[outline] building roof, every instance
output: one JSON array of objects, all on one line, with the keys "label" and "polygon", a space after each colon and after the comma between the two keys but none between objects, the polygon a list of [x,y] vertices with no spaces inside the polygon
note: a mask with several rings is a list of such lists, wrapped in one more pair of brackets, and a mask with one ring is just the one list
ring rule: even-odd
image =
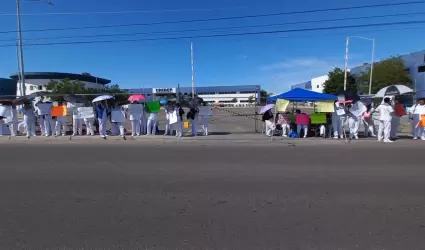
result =
[{"label": "building roof", "polygon": [[[75,80],[88,82],[101,84],[105,85],[111,83],[111,80],[106,79],[88,75],[69,73],[55,72],[27,72],[24,74],[26,79],[46,79],[59,80],[68,78],[68,79],[76,81]],[[13,80],[18,80],[18,74],[16,73],[10,76]]]},{"label": "building roof", "polygon": [[[256,92],[261,90],[261,89],[260,85],[234,85],[232,86],[205,86],[195,87],[195,93],[216,92],[232,92],[249,91]],[[139,88],[135,89],[128,89],[129,92],[138,93],[152,93],[153,88]],[[191,87],[180,87],[180,92],[184,93],[185,92],[191,92]],[[177,87],[172,87],[175,88]]]}]

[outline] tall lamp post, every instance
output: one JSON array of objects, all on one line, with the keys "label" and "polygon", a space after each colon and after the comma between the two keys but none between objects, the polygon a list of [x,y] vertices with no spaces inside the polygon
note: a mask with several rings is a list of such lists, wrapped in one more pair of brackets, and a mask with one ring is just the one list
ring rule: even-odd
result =
[{"label": "tall lamp post", "polygon": [[[20,4],[20,0],[16,0],[17,17],[18,33],[18,44],[19,54],[20,78],[21,96],[25,96],[26,94],[25,81],[25,77],[24,72],[25,74],[24,63],[24,58],[23,49],[22,38],[21,19]],[[47,0],[31,0],[37,2],[42,2],[46,3],[50,5],[53,5],[53,3]]]},{"label": "tall lamp post", "polygon": [[371,91],[373,76],[374,57],[375,45],[375,39],[373,38],[369,38],[358,36],[347,36],[346,41],[346,46],[345,65],[345,69],[344,86],[344,90],[346,90],[347,83],[348,69],[348,60],[349,46],[349,42],[350,38],[356,38],[365,40],[372,41],[372,47],[371,66],[370,74],[369,87],[369,92],[368,90],[369,95],[371,95]]}]

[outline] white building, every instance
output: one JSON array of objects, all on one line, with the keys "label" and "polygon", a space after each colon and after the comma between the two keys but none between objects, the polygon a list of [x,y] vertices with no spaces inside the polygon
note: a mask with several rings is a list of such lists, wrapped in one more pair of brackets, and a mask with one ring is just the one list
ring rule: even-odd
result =
[{"label": "white building", "polygon": [[[206,102],[213,103],[224,106],[234,106],[239,107],[255,105],[255,103],[260,97],[260,93],[261,89],[259,85],[242,85],[240,86],[222,86],[200,87],[195,87],[195,94],[200,97]],[[133,89],[126,90],[130,93],[142,93],[146,95],[148,99],[155,100],[159,100],[167,96],[171,96],[175,97],[178,91],[184,96],[192,96],[192,91],[191,87],[180,87],[179,90],[176,88],[155,88]]]},{"label": "white building", "polygon": [[[112,81],[102,78],[100,78],[85,74],[62,73],[58,72],[29,72],[25,74],[25,94],[28,95],[40,91],[47,91],[46,86],[51,80],[61,80],[68,79],[72,81],[78,81],[84,84],[86,88],[100,89],[104,89],[106,85]],[[16,95],[21,97],[21,81],[19,81],[19,74],[14,74],[9,77],[17,82],[17,88]]]}]

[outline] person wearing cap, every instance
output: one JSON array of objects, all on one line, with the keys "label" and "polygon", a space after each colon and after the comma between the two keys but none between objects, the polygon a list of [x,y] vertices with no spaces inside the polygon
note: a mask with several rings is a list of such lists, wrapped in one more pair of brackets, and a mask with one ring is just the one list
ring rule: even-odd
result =
[{"label": "person wearing cap", "polygon": [[425,114],[425,98],[420,98],[422,99],[419,99],[418,103],[414,105],[408,110],[409,118],[411,121],[412,126],[413,138],[415,141],[419,137],[423,140],[425,140],[425,134],[424,127],[418,126],[421,120],[421,116]]},{"label": "person wearing cap", "polygon": [[393,118],[394,109],[391,105],[391,98],[387,97],[385,97],[383,103],[378,106],[375,110],[376,113],[377,111],[380,115],[379,120],[380,121],[377,138],[378,136],[378,141],[382,141],[382,138],[385,143],[390,143],[394,142],[390,140],[391,126],[391,122]]}]

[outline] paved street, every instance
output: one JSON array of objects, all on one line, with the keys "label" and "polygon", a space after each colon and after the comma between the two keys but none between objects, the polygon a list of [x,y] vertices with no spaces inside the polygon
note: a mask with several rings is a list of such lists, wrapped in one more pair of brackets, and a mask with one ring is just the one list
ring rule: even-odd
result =
[{"label": "paved street", "polygon": [[91,141],[44,141],[38,138],[30,141],[1,141],[0,190],[0,249],[422,249],[425,245],[425,170],[421,157],[424,150],[422,141],[405,140],[391,145],[370,141],[354,142],[347,144],[334,142],[322,145],[300,142],[293,147],[284,141],[240,143],[207,143],[201,140],[176,142],[163,140]]}]

